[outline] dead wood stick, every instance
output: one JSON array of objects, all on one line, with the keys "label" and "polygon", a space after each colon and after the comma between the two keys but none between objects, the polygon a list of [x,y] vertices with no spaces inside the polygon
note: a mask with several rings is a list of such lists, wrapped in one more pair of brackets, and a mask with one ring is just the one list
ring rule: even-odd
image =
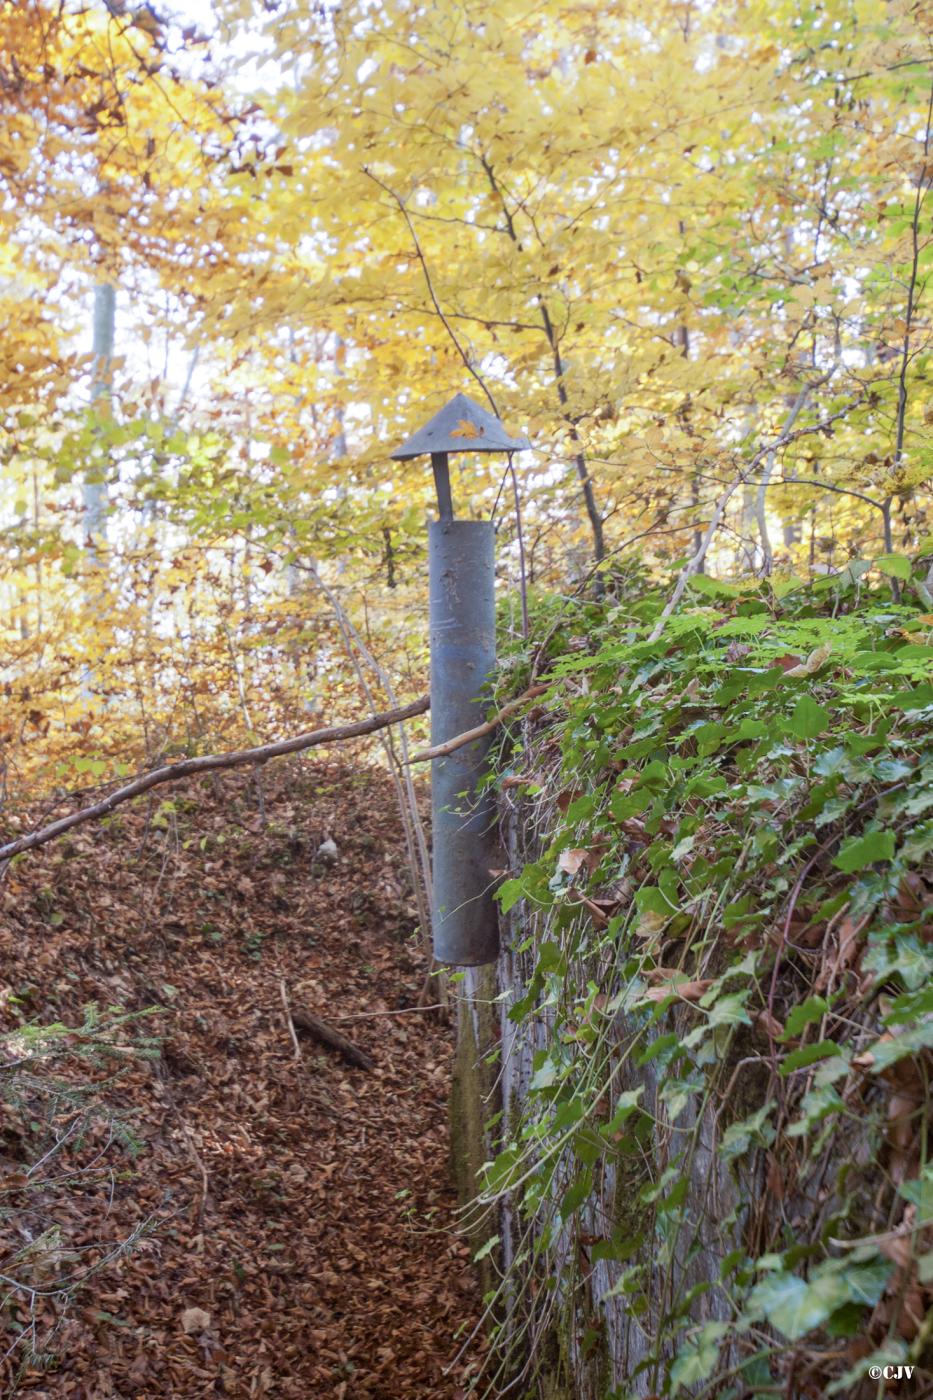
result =
[{"label": "dead wood stick", "polygon": [[293,1053],[296,1061],[301,1061],[301,1053],[288,1000],[286,983],[284,979],[280,979],[280,995],[285,1012],[286,1022],[293,1047]]},{"label": "dead wood stick", "polygon": [[371,1058],[329,1025],[302,1008],[296,1007],[291,1010],[291,1020],[296,1028],[307,1032],[320,1042],[337,1051],[350,1064],[361,1069],[370,1070],[376,1066]]},{"label": "dead wood stick", "polygon": [[549,684],[539,684],[531,687],[518,697],[505,705],[489,720],[444,742],[416,753],[410,758],[409,763],[423,762],[446,755],[475,740],[483,737],[494,729],[529,700],[551,689]]},{"label": "dead wood stick", "polygon": [[354,1021],[407,1014],[418,1014],[447,1009],[445,1003],[440,1002],[424,1006],[420,1005],[390,1010],[372,1011],[345,1015],[334,1018],[335,1022],[339,1024]]},{"label": "dead wood stick", "polygon": [[79,810],[31,833],[0,846],[0,863],[20,853],[43,845],[76,826],[108,815],[119,805],[157,786],[206,772],[263,763],[275,757],[303,751],[313,746],[363,736],[423,713],[429,709],[431,699],[426,696],[406,706],[345,725],[320,729],[251,749],[188,759],[150,771],[111,793],[93,805]]}]

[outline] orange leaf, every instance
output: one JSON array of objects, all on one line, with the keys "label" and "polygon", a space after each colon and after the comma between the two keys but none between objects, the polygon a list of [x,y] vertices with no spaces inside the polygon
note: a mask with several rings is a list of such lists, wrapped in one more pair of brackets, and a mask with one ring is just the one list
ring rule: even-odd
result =
[{"label": "orange leaf", "polygon": [[484,435],[484,429],[474,424],[469,419],[462,419],[457,422],[457,427],[451,432],[450,436],[456,438],[474,439]]},{"label": "orange leaf", "polygon": [[576,875],[587,862],[588,853],[586,849],[580,848],[572,848],[564,851],[559,855],[558,865],[559,869],[572,876]]}]

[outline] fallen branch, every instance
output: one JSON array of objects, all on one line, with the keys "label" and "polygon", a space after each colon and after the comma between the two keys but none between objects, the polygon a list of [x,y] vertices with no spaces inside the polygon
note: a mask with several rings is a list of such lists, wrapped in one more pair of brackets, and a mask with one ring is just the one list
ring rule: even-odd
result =
[{"label": "fallen branch", "polygon": [[291,1020],[295,1028],[305,1031],[321,1043],[337,1051],[350,1064],[360,1069],[371,1070],[375,1067],[375,1063],[371,1058],[329,1025],[302,1008],[292,1008],[291,1013]]},{"label": "fallen branch", "polygon": [[442,1002],[425,1005],[419,1005],[396,1009],[355,1013],[334,1018],[336,1022],[342,1024],[347,1022],[406,1014],[419,1014],[447,1009],[446,1004]]},{"label": "fallen branch", "polygon": [[285,1013],[286,1023],[293,1049],[293,1054],[296,1061],[301,1062],[301,1054],[287,993],[286,980],[280,979],[280,995]]},{"label": "fallen branch", "polygon": [[539,684],[531,687],[518,697],[504,705],[493,718],[442,743],[416,753],[410,758],[409,763],[423,762],[446,755],[490,733],[500,724],[530,699],[542,694],[551,687],[547,684]]},{"label": "fallen branch", "polygon": [[326,728],[245,750],[188,759],[150,771],[113,792],[93,805],[75,812],[29,834],[0,846],[0,862],[7,861],[17,854],[43,845],[78,825],[109,815],[116,807],[157,786],[207,772],[264,763],[273,758],[303,751],[313,746],[363,736],[423,713],[429,709],[431,699],[426,696],[406,706],[346,725]]}]

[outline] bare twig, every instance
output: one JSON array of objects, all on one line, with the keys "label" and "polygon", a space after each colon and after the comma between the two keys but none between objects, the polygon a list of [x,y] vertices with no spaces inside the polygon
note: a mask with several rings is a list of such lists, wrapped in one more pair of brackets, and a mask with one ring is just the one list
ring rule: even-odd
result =
[{"label": "bare twig", "polygon": [[651,642],[657,641],[663,633],[666,620],[677,607],[690,579],[698,573],[702,568],[712,540],[721,521],[727,505],[733,494],[746,480],[749,471],[743,471],[736,476],[719,499],[716,505],[706,530],[695,553],[684,567],[678,578],[672,594],[661,613],[648,639]]},{"label": "bare twig", "polygon": [[526,567],[519,487],[513,460],[514,455],[511,451],[508,455],[508,471],[511,477],[516,521],[516,533],[518,546],[520,577],[520,589],[522,616],[522,633],[524,641],[528,639],[530,631],[528,605]]},{"label": "bare twig", "polygon": [[442,1002],[426,1005],[419,1005],[391,1010],[385,1010],[357,1013],[331,1018],[335,1024],[340,1024],[360,1020],[411,1014],[419,1014],[447,1009],[447,1004]]},{"label": "bare twig", "polygon": [[[401,759],[397,755],[391,729],[381,736],[398,802],[421,930],[426,938],[431,924],[430,910],[431,864],[428,848],[410,772],[407,768],[408,753],[406,732],[402,728],[399,732]],[[370,668],[383,688],[391,705],[398,704],[390,675],[377,659],[352,621],[337,594],[325,582],[313,564],[300,566],[308,571],[316,587],[321,591],[333,610],[349,658],[373,714],[377,713],[376,698],[363,670],[363,661]]]},{"label": "bare twig", "polygon": [[832,493],[853,497],[884,513],[885,507],[883,503],[864,493],[847,487],[843,487],[820,480],[797,477],[790,478],[782,477],[779,482],[782,487],[789,486],[811,486]]},{"label": "bare twig", "polygon": [[328,727],[250,749],[189,759],[153,770],[116,790],[100,801],[0,847],[0,861],[7,861],[17,854],[43,845],[78,825],[107,816],[118,806],[155,787],[206,772],[264,763],[273,758],[303,751],[313,746],[364,736],[426,712],[430,706],[430,698],[425,696],[406,706],[345,725]]},{"label": "bare twig", "polygon": [[481,387],[496,417],[500,416],[493,396],[484,380],[472,363],[470,358],[460,342],[440,304],[434,288],[427,262],[407,207],[400,195],[376,176],[368,167],[362,166],[363,173],[396,202],[404,218],[418,259],[421,266],[428,292],[436,313],[469,373]]},{"label": "bare twig", "polygon": [[[777,455],[777,445],[772,445],[766,454],[764,470],[758,483],[756,498],[756,513],[762,556],[760,573],[766,577],[770,576],[773,568],[773,550],[768,529],[766,513],[766,498]],[[838,357],[830,369],[814,383],[804,384],[798,392],[785,420],[781,436],[786,436],[792,428],[811,394],[829,382],[835,373],[839,363]]]},{"label": "bare twig", "polygon": [[163,1078],[161,1087],[170,1108],[176,1119],[190,1155],[198,1170],[200,1178],[200,1194],[197,1200],[197,1207],[194,1217],[194,1223],[200,1228],[203,1224],[205,1210],[207,1205],[209,1189],[209,1179],[206,1167],[197,1149],[193,1136],[172,1095],[168,1085]]},{"label": "bare twig", "polygon": [[[554,325],[546,301],[539,295],[537,300],[542,326],[552,357],[558,398],[564,420],[567,424],[570,439],[574,445],[573,461],[581,485],[584,502],[594,540],[594,558],[597,565],[605,556],[604,523],[596,502],[595,494],[584,447],[574,418],[570,410],[568,393],[565,382],[565,368],[560,346],[560,338]],[[493,193],[499,199],[505,222],[504,232],[516,246],[519,241],[512,214],[507,205],[500,180],[489,159],[481,153],[478,157]]]},{"label": "bare twig", "polygon": [[409,761],[412,764],[444,756],[490,733],[507,718],[519,709],[529,700],[547,691],[551,687],[546,684],[539,684],[529,688],[518,697],[501,708],[493,718],[444,742],[414,754]]},{"label": "bare twig", "polygon": [[286,1024],[291,1040],[293,1048],[293,1054],[296,1061],[301,1061],[301,1053],[292,1017],[291,1010],[288,999],[286,983],[283,977],[280,981],[280,995],[285,1013]]}]

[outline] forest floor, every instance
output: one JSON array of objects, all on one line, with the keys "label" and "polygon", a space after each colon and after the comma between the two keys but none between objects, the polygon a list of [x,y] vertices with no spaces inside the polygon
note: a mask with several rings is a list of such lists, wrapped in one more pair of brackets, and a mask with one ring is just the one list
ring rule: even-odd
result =
[{"label": "forest floor", "polygon": [[[85,1004],[163,1010],[135,1024],[162,1039],[158,1058],[133,1062],[103,1093],[139,1140],[137,1155],[126,1154],[101,1124],[73,1154],[69,1143],[28,1191],[17,1192],[47,1130],[28,1101],[7,1113],[0,1136],[0,1257],[9,1261],[24,1239],[56,1225],[56,1257],[32,1268],[33,1293],[0,1298],[3,1351],[27,1323],[48,1364],[23,1364],[23,1342],[2,1365],[0,1393],[85,1400],[193,1400],[203,1396],[456,1400],[478,1358],[454,1359],[479,1317],[480,1300],[467,1246],[458,1233],[448,1160],[447,1102],[453,1033],[432,1014],[371,1015],[416,1005],[428,971],[424,946],[417,941],[401,832],[388,779],[372,768],[293,762],[257,776],[232,775],[188,786],[44,848],[10,871],[0,889],[0,1029],[58,1021],[80,1026]],[[283,982],[288,1002],[330,1022],[372,1058],[372,1070],[350,1067],[339,1054],[302,1035],[298,1061],[283,1002]],[[94,1274],[66,1312],[41,1284],[96,1264],[142,1225],[146,1231],[135,1247]],[[315,858],[325,832],[339,847],[333,864]],[[63,1185],[65,1168],[87,1167],[102,1152],[95,1168]],[[58,1132],[77,1110],[57,1104]],[[57,1072],[74,1075],[76,1060],[67,1056]]]}]

